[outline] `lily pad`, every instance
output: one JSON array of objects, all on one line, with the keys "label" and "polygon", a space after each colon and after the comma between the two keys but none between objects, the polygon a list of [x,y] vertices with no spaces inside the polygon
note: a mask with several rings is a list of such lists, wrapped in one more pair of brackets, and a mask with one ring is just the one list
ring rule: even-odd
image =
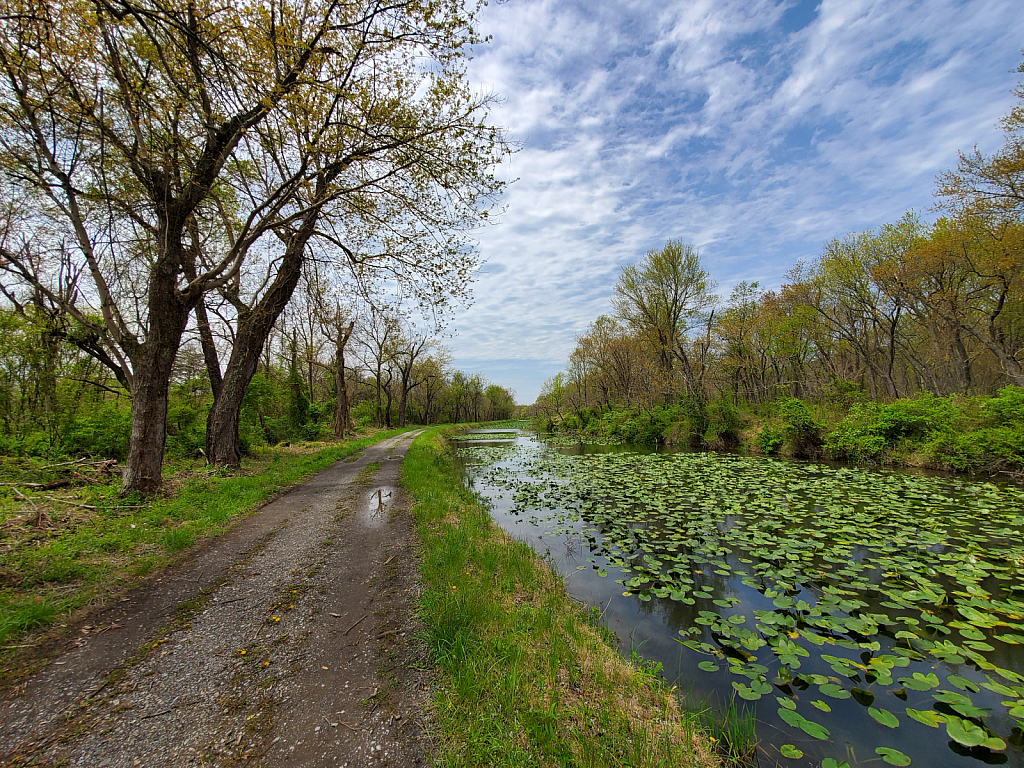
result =
[{"label": "lily pad", "polygon": [[785,744],[780,747],[780,752],[784,757],[792,759],[798,759],[802,758],[804,753],[799,749],[793,745],[789,744]]},{"label": "lily pad", "polygon": [[890,712],[881,708],[869,707],[868,712],[871,717],[878,722],[890,728],[896,728],[900,725],[897,717]]},{"label": "lily pad", "polygon": [[903,753],[896,749],[885,747],[879,747],[874,751],[887,763],[894,766],[907,766],[911,764],[911,759]]}]

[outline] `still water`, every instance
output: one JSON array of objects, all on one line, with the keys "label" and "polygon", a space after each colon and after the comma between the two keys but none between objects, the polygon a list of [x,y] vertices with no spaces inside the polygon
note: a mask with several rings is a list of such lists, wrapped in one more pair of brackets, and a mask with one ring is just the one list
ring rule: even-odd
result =
[{"label": "still water", "polygon": [[851,765],[977,766],[984,764],[1024,767],[1024,497],[1019,488],[977,481],[709,453],[662,453],[626,446],[550,445],[528,432],[468,433],[459,448],[469,485],[490,504],[494,521],[543,555],[564,578],[570,595],[599,610],[620,641],[620,649],[661,664],[664,679],[678,686],[690,707],[707,706],[722,714],[731,706],[755,719],[759,764],[788,766]]}]

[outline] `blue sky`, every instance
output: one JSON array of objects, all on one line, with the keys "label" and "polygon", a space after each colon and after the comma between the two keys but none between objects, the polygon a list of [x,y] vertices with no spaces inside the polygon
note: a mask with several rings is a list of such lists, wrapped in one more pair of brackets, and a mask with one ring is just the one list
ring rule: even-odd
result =
[{"label": "blue sky", "polygon": [[533,402],[544,379],[562,369],[577,334],[608,307],[619,269],[673,237],[694,244],[724,297],[738,281],[758,281],[766,288],[778,287],[796,261],[814,259],[828,239],[896,220],[909,208],[931,217],[935,174],[955,166],[957,149],[993,150],[1002,143],[996,121],[1011,108],[1024,39],[1024,17],[1019,0],[990,0],[909,2],[710,0],[655,2],[536,0],[493,2],[482,11],[480,31],[492,37],[468,65],[475,88],[498,93],[504,100],[493,116],[523,146],[501,173],[513,179],[500,220],[476,233],[485,263],[474,285],[475,302],[454,315],[455,336],[447,340],[455,366],[516,390],[519,403]]}]

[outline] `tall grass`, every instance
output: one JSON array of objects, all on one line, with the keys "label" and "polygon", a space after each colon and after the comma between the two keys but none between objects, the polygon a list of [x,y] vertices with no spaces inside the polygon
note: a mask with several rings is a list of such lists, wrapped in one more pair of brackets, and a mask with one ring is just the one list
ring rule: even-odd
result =
[{"label": "tall grass", "polygon": [[420,539],[423,586],[420,609],[439,674],[432,697],[438,762],[447,766],[708,766],[716,764],[708,738],[694,716],[681,710],[675,694],[655,677],[626,663],[602,638],[584,609],[568,598],[561,583],[524,543],[513,541],[493,524],[479,500],[464,487],[452,453],[439,428],[417,437],[402,466],[403,485],[412,494]]}]

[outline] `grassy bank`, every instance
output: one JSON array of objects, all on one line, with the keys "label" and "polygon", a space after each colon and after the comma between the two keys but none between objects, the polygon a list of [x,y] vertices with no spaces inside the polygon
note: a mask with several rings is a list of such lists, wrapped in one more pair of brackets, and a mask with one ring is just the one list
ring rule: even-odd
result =
[{"label": "grassy bank", "polygon": [[[97,477],[98,468],[80,464],[47,465],[43,460],[28,458],[0,458],[0,625],[0,641],[7,652],[32,643],[23,633],[66,622],[76,611],[111,598],[201,539],[221,534],[237,517],[254,511],[273,495],[337,461],[402,430],[394,430],[338,444],[313,443],[260,449],[245,458],[241,467],[234,470],[211,469],[196,462],[171,464],[165,470],[166,491],[159,497],[119,499],[117,476]],[[39,485],[66,480],[74,484],[49,491]]]},{"label": "grassy bank", "polygon": [[716,764],[709,739],[700,729],[696,717],[680,710],[675,694],[643,668],[626,663],[604,640],[599,626],[566,595],[561,583],[525,544],[511,540],[492,521],[475,496],[464,487],[451,450],[440,429],[433,429],[417,438],[403,463],[403,484],[416,500],[414,510],[422,543],[422,614],[439,673],[432,700],[437,726],[435,741],[439,759],[447,766],[517,766],[528,765],[601,766],[707,766]]},{"label": "grassy bank", "polygon": [[893,467],[907,466],[963,472],[1024,473],[1024,387],[1005,387],[993,396],[959,396],[941,397],[925,394],[884,403],[869,401],[859,390],[836,388],[815,401],[784,397],[762,404],[735,404],[727,395],[705,403],[686,401],[644,409],[582,409],[575,413],[535,418],[536,428],[643,443],[687,444],[696,448],[741,450],[747,453],[834,460]]}]

